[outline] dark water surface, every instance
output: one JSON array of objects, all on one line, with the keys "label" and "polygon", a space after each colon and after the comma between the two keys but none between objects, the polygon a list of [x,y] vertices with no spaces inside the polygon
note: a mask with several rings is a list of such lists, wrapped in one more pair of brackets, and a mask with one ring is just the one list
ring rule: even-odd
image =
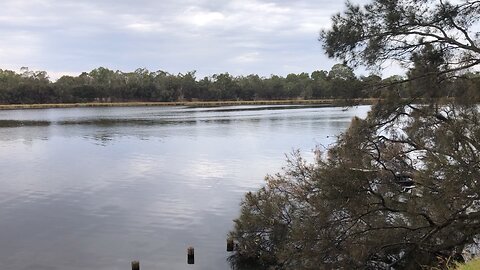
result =
[{"label": "dark water surface", "polygon": [[[226,236],[239,212],[239,204],[245,192],[259,188],[266,174],[278,172],[285,163],[285,154],[299,148],[306,157],[312,157],[311,151],[318,145],[327,146],[334,142],[335,136],[346,129],[352,116],[365,116],[369,108],[365,106],[343,110],[339,108],[288,106],[240,106],[211,108],[161,107],[58,109],[0,111],[0,266],[1,270],[92,269],[130,269],[130,260],[141,260],[141,270],[158,269],[229,269],[225,242]],[[186,248],[190,245],[195,247],[195,265],[186,265]]]}]

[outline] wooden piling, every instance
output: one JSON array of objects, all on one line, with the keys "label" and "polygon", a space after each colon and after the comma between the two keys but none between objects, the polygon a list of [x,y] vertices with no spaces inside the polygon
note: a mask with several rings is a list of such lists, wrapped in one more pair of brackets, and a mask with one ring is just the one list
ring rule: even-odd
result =
[{"label": "wooden piling", "polygon": [[227,239],[227,252],[232,252],[234,249],[234,242],[232,238],[228,238],[230,239]]},{"label": "wooden piling", "polygon": [[193,247],[189,247],[187,250],[187,264],[194,264],[194,249]]},{"label": "wooden piling", "polygon": [[133,261],[132,260],[131,265],[132,270],[140,270],[140,265],[139,261]]}]

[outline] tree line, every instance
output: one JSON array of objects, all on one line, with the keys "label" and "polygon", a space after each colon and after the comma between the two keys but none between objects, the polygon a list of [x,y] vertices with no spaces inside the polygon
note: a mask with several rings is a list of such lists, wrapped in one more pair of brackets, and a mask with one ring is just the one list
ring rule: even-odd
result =
[{"label": "tree line", "polygon": [[[63,76],[53,83],[45,71],[32,71],[27,68],[23,68],[18,72],[0,69],[0,104],[68,103],[87,102],[115,102],[144,101],[153,102],[238,100],[319,99],[329,98],[336,99],[373,98],[382,97],[393,91],[397,93],[402,97],[409,97],[413,95],[416,86],[401,84],[392,87],[391,82],[402,81],[416,75],[414,71],[404,76],[392,76],[384,79],[377,75],[361,76],[355,76],[353,69],[343,64],[336,64],[329,71],[318,70],[311,73],[289,74],[285,77],[274,75],[263,77],[254,74],[246,76],[233,76],[227,72],[197,79],[195,72],[180,73],[176,75],[163,71],[150,71],[143,68],[130,72],[115,71],[102,67],[97,68],[89,72],[84,72],[78,76]],[[450,89],[438,94],[445,96],[457,96],[462,88],[455,85],[462,84],[464,80],[457,80]],[[469,83],[474,83],[480,90],[480,73],[468,73]],[[383,84],[389,87],[378,87]]]}]

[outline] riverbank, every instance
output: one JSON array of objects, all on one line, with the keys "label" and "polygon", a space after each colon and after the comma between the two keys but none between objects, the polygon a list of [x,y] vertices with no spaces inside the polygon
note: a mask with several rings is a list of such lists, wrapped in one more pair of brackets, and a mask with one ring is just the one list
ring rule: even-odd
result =
[{"label": "riverbank", "polygon": [[298,100],[265,100],[243,101],[192,101],[170,102],[118,102],[104,103],[100,102],[84,103],[69,103],[47,104],[0,104],[0,110],[29,109],[69,108],[88,107],[121,107],[156,106],[178,106],[201,107],[229,106],[252,105],[312,105],[335,106],[348,106],[360,104],[364,105],[373,104],[377,99],[358,99],[354,100],[332,99],[299,100]]},{"label": "riverbank", "polygon": [[480,269],[480,259],[474,259],[474,260],[467,262],[468,263],[458,265],[457,268],[454,269],[459,270],[476,270]]}]

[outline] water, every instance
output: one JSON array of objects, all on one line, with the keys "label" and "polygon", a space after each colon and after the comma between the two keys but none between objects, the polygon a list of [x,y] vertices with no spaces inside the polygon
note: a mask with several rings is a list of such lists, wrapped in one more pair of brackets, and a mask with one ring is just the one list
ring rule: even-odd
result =
[{"label": "water", "polygon": [[[95,108],[0,111],[0,265],[3,270],[90,269],[130,269],[130,260],[140,260],[142,269],[228,269],[226,246],[226,236],[239,212],[239,204],[245,192],[258,189],[262,185],[265,174],[278,172],[285,163],[285,154],[299,148],[308,159],[316,145],[327,147],[335,141],[335,136],[346,129],[353,115],[364,116],[370,107],[364,106],[350,109],[294,106],[240,106],[235,107],[201,108],[172,107]],[[186,247],[195,246],[195,265],[186,265]]]}]

